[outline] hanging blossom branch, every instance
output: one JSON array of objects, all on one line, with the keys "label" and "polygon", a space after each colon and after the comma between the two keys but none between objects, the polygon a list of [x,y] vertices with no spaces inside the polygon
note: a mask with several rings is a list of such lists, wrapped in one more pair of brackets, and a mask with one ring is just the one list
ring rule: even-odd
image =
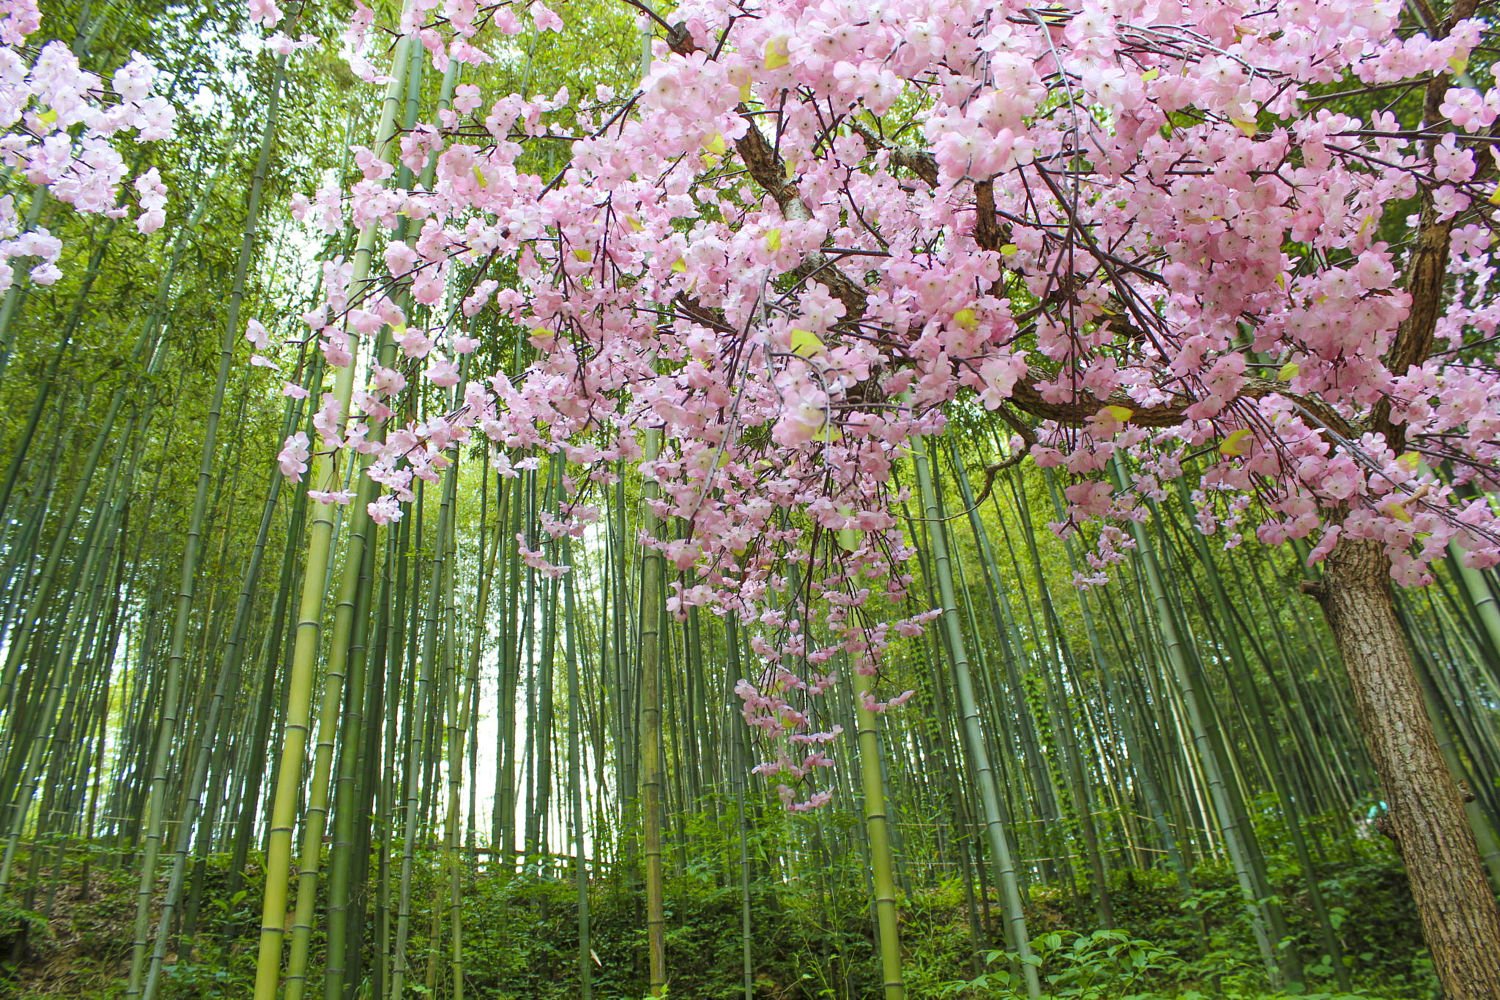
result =
[{"label": "hanging blossom branch", "polygon": [[[435,159],[432,188],[399,192],[383,185],[392,168],[357,149],[360,178],[345,192],[329,184],[293,210],[318,229],[413,219],[415,234],[385,248],[386,274],[357,289],[341,261],[325,269],[325,302],[304,317],[331,365],[352,364],[362,341],[389,327],[406,356],[402,373],[375,367],[357,405],[374,415],[413,378],[454,386],[458,358],[476,347],[467,322],[484,310],[525,335],[536,357],[525,369],[467,383],[461,409],[394,431],[382,446],[363,440],[360,417],[325,412],[318,425],[326,447],[368,450],[371,475],[390,490],[370,510],[382,522],[399,517],[414,478],[438,479],[448,450],[479,433],[510,454],[557,452],[582,469],[549,532],[575,531],[600,514],[586,499],[623,461],[662,487],[654,513],[686,526],[679,539],[647,539],[680,574],[671,610],[703,607],[746,623],[761,670],[738,686],[748,721],[782,741],[772,768],[806,789],[828,758],[813,699],[831,685],[837,663],[873,675],[929,616],[899,617],[911,584],[892,471],[918,437],[941,433],[953,405],[982,405],[1016,430],[1011,449],[1071,474],[1062,530],[1142,516],[1136,501],[1207,456],[1196,492],[1209,531],[1215,496],[1238,518],[1254,502],[1265,542],[1321,534],[1316,559],[1341,535],[1383,541],[1401,582],[1420,583],[1450,540],[1477,566],[1500,562],[1500,524],[1488,499],[1459,499],[1456,486],[1492,487],[1500,453],[1500,386],[1492,349],[1500,313],[1492,287],[1492,174],[1500,91],[1471,85],[1464,71],[1488,28],[1461,9],[1436,37],[1399,30],[1399,3],[1138,0],[1042,10],[1021,2],[687,1],[666,21],[642,14],[641,28],[658,32],[645,80],[629,95],[497,97],[460,85],[452,109],[403,136],[400,157],[415,173]],[[423,4],[395,30],[418,38],[435,65],[482,62],[528,19],[537,31],[568,30],[548,7],[444,0]],[[1315,92],[1411,87],[1425,94],[1420,122],[1377,108],[1365,120],[1335,111]],[[345,52],[367,79],[374,14],[357,4]],[[547,177],[528,168],[531,147],[567,142],[569,166]],[[1111,523],[1090,562],[1101,573],[1129,543]],[[417,330],[399,302],[404,296],[448,321]],[[663,454],[643,463],[639,428],[662,430]],[[294,472],[306,462],[307,441],[292,441],[282,460]],[[1134,478],[1119,492],[1107,472],[1119,454]]]},{"label": "hanging blossom branch", "polygon": [[[128,170],[112,139],[133,132],[135,141],[148,142],[172,137],[176,110],[163,98],[152,93],[158,71],[138,54],[113,74],[108,88],[98,76],[83,70],[72,50],[55,40],[34,53],[25,49],[26,39],[40,28],[41,17],[36,0],[0,0],[0,162],[32,185],[80,212],[123,218],[129,210],[119,203],[119,188]],[[63,244],[43,227],[29,228],[18,214],[13,193],[0,197],[0,292],[10,288],[16,278],[14,261],[30,259],[29,278],[38,284],[49,285],[61,276],[57,264]],[[141,233],[152,233],[164,225],[167,190],[154,167],[134,180],[139,210],[135,223]]]}]

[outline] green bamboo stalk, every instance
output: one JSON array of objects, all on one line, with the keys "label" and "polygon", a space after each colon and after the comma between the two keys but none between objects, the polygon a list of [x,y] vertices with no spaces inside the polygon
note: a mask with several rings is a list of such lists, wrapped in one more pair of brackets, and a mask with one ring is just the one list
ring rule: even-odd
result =
[{"label": "green bamboo stalk", "polygon": [[1496,658],[1489,661],[1493,676],[1500,676],[1500,596],[1487,580],[1485,572],[1466,565],[1456,544],[1450,545],[1451,563],[1474,609],[1474,616],[1489,648],[1490,655]]},{"label": "green bamboo stalk", "polygon": [[984,822],[996,879],[1001,889],[1008,935],[1012,947],[1018,954],[1028,997],[1035,1000],[1041,996],[1040,982],[1031,949],[1015,866],[1005,828],[1006,819],[995,772],[991,765],[971,677],[969,657],[960,621],[946,536],[946,527],[929,466],[934,445],[929,441],[913,448],[913,459],[929,535],[941,603],[943,635],[953,669],[965,747],[973,779],[978,788],[984,812]]},{"label": "green bamboo stalk", "polygon": [[[1272,929],[1274,911],[1263,873],[1255,870],[1245,841],[1253,834],[1244,829],[1223,772],[1220,751],[1211,735],[1212,717],[1190,661],[1190,651],[1179,629],[1151,544],[1144,527],[1133,521],[1129,527],[1136,542],[1136,555],[1146,584],[1157,610],[1157,625],[1162,634],[1163,651],[1180,691],[1198,759],[1203,768],[1208,788],[1265,967],[1272,986],[1280,984],[1283,973],[1278,943],[1286,936]],[[1116,476],[1123,481],[1124,471],[1117,467]]]},{"label": "green bamboo stalk", "polygon": [[[128,396],[126,380],[122,380],[112,393],[104,416],[97,428],[92,446],[80,467],[74,487],[59,518],[53,539],[20,618],[10,631],[3,674],[0,674],[0,711],[8,710],[29,646],[29,640],[55,596],[59,580],[58,571],[93,478]],[[130,362],[133,367],[144,363],[152,371],[161,341],[161,326],[148,316],[133,348]],[[8,755],[12,745],[9,738],[15,734],[8,714],[0,752]]]},{"label": "green bamboo stalk", "polygon": [[[295,650],[288,678],[289,699],[270,821],[255,992],[255,1000],[274,1000],[278,987],[288,894],[293,826],[311,714],[311,700],[320,635],[325,577],[328,573],[334,526],[327,511],[318,511],[310,526],[302,592],[299,603]],[[374,149],[378,158],[385,159],[392,153],[397,108],[401,97],[410,38],[402,35],[392,56],[391,80],[382,105]],[[353,258],[352,288],[362,288],[369,275],[377,226],[370,224],[360,234]],[[336,490],[340,479],[337,458],[319,455],[309,480],[320,490]],[[349,410],[357,364],[352,361],[337,373],[334,393],[343,414]]]},{"label": "green bamboo stalk", "polygon": [[1051,711],[1069,737],[1059,742],[1063,781],[1069,791],[1079,835],[1082,839],[1099,922],[1105,928],[1114,924],[1106,870],[1092,814],[1091,798],[1074,745],[1075,728],[1069,697],[1062,674],[1064,668],[1070,676],[1077,673],[1071,648],[1061,628],[1046,582],[1027,501],[1022,493],[1017,476],[1011,474],[1008,478],[1015,500],[1016,511],[1023,531],[1042,612],[1046,635],[1056,655],[1045,659],[1042,674],[1044,696]]},{"label": "green bamboo stalk", "polygon": [[[357,804],[356,773],[365,744],[367,719],[364,713],[371,684],[369,674],[380,674],[379,664],[371,671],[367,647],[370,634],[379,635],[384,619],[377,614],[368,631],[363,624],[370,621],[371,587],[376,558],[374,543],[363,545],[353,615],[356,626],[351,636],[341,725],[338,734],[339,747],[338,772],[333,795],[334,834],[329,858],[328,923],[324,983],[325,999],[338,1000],[345,992],[344,976],[350,953],[349,914],[358,840],[355,833]],[[299,904],[303,895],[299,884]]]},{"label": "green bamboo stalk", "polygon": [[420,802],[417,774],[412,771],[412,764],[425,744],[428,722],[430,694],[437,651],[437,636],[447,564],[451,556],[448,545],[449,531],[456,494],[457,478],[451,475],[446,479],[440,508],[422,641],[422,650],[409,731],[407,771],[409,780],[406,793],[401,868],[400,906],[394,946],[394,959],[389,996],[396,998],[402,996],[406,976],[409,970],[406,951],[410,927],[410,904],[412,865],[419,828]]},{"label": "green bamboo stalk", "polygon": [[[516,849],[515,839],[516,703],[520,680],[520,656],[523,649],[520,600],[523,591],[521,565],[518,547],[509,545],[501,590],[506,596],[499,625],[500,672],[499,689],[500,714],[496,748],[497,770],[491,845],[509,859]],[[508,538],[516,538],[526,523],[522,478],[511,479],[503,498],[509,518]],[[530,614],[529,602],[525,613]]]},{"label": "green bamboo stalk", "polygon": [[[447,566],[447,639],[444,650],[444,670],[446,690],[448,795],[445,813],[445,838],[443,848],[443,862],[448,878],[447,910],[450,941],[451,995],[455,1000],[462,1000],[464,994],[462,914],[463,874],[457,853],[462,819],[460,805],[464,727],[461,706],[465,704],[456,667],[457,635],[457,613],[453,562],[451,558]],[[456,496],[459,467],[456,463],[448,472],[450,485]],[[456,551],[456,527],[450,522],[449,550]],[[458,392],[455,387],[454,395],[456,404]],[[463,369],[468,369],[466,357]],[[434,915],[440,908],[434,905]]]},{"label": "green bamboo stalk", "polygon": [[[1348,991],[1352,988],[1343,954],[1320,888],[1318,871],[1313,861],[1303,829],[1303,808],[1290,790],[1275,735],[1278,730],[1254,686],[1248,660],[1235,628],[1227,627],[1222,630],[1223,646],[1229,651],[1231,686],[1237,703],[1243,706],[1247,701],[1254,713],[1251,739],[1258,732],[1271,741],[1270,756],[1266,769],[1274,793],[1279,801],[1289,836],[1298,859],[1325,953],[1330,958],[1340,990]],[[1233,605],[1204,537],[1201,533],[1188,526],[1186,533],[1192,543],[1198,564],[1203,568],[1216,603],[1215,614],[1207,616],[1210,621],[1231,622]],[[1183,504],[1189,503],[1186,484],[1178,482],[1178,494]],[[1248,690],[1234,684],[1234,677],[1243,677],[1248,683]]]},{"label": "green bamboo stalk", "polygon": [[[29,727],[32,737],[20,745],[26,752],[18,754],[22,762],[14,784],[19,787],[11,813],[3,858],[0,862],[0,896],[8,889],[15,855],[30,812],[30,806],[40,780],[43,765],[55,747],[68,748],[56,741],[63,728],[57,723],[60,701],[65,690],[70,691],[80,683],[80,677],[69,678],[84,666],[73,662],[80,634],[78,618],[87,613],[87,609],[71,600],[64,614],[61,646],[56,651],[48,668],[37,673],[47,681],[35,710],[35,722]],[[99,534],[109,532],[108,515],[104,514],[91,519],[81,547],[84,556],[73,566],[68,593],[75,593],[83,580],[91,582],[97,570],[107,565],[99,560],[103,547],[99,542]],[[115,492],[122,463],[115,462],[103,490],[105,511],[112,509],[111,495]],[[44,813],[38,816],[38,833],[44,818]]]},{"label": "green bamboo stalk", "polygon": [[[662,862],[662,809],[660,655],[662,557],[659,549],[647,548],[642,553],[639,647],[640,700],[640,750],[649,963],[650,996],[664,996],[666,985],[665,927]],[[647,539],[656,539],[661,529],[653,505],[659,495],[659,485],[651,478],[643,483],[641,511],[642,531]],[[649,463],[657,460],[661,449],[661,430],[654,427],[644,430],[644,461]]]},{"label": "green bamboo stalk", "polygon": [[[219,365],[204,430],[197,485],[182,566],[172,646],[168,659],[169,685],[172,672],[181,670],[194,597],[208,482],[215,454],[216,438],[224,394],[239,337],[239,320],[250,263],[253,257],[263,190],[278,118],[278,109],[286,61],[284,56],[278,59],[267,98],[266,119],[247,202],[246,216],[220,344]],[[168,930],[181,888],[187,848],[195,824],[201,791],[226,687],[235,676],[228,664],[221,670],[202,738],[202,751],[189,784],[187,812],[182,820],[167,897],[164,901],[144,995],[147,1000],[154,996],[167,943]],[[132,973],[126,996],[132,996],[141,990],[140,966],[146,944],[140,923],[149,916],[150,893],[138,896],[137,938],[132,950]],[[142,882],[154,881],[155,858],[148,838],[147,858],[143,860]],[[163,743],[158,755],[164,766],[170,747],[170,726],[164,724]],[[170,710],[176,702],[170,693],[166,701]]]},{"label": "green bamboo stalk", "polygon": [[[749,851],[750,824],[746,804],[747,773],[750,767],[748,748],[749,736],[748,727],[740,726],[738,730],[739,738],[732,740],[733,751],[730,763],[735,800],[741,923],[741,969],[744,1000],[754,1000],[753,926],[751,900],[752,868]],[[732,612],[726,618],[726,643],[730,685],[736,683],[741,673],[738,616]]]},{"label": "green bamboo stalk", "polygon": [[591,1000],[593,994],[591,956],[591,925],[589,899],[589,869],[585,849],[586,816],[582,791],[584,764],[581,747],[581,703],[577,633],[578,612],[576,607],[574,562],[571,536],[562,538],[562,564],[571,568],[563,583],[565,657],[567,665],[568,711],[568,779],[573,831],[574,860],[578,907],[577,923],[579,942],[577,961],[580,1000]]},{"label": "green bamboo stalk", "polygon": [[[1176,837],[1167,818],[1157,777],[1154,750],[1139,734],[1133,705],[1116,686],[1113,672],[1099,636],[1088,590],[1077,590],[1079,606],[1087,640],[1108,701],[1113,708],[1129,757],[1132,772],[1139,779],[1147,806],[1183,899],[1189,898],[1192,891],[1190,876]],[[1059,521],[1063,516],[1063,507],[1054,476],[1047,474],[1046,480],[1055,515]],[[1076,575],[1080,569],[1073,537],[1064,540],[1070,568]]]},{"label": "green bamboo stalk", "polygon": [[902,969],[895,891],[895,879],[881,761],[877,714],[865,704],[872,696],[872,676],[855,669],[853,679],[861,791],[864,801],[864,814],[870,854],[877,928],[877,952],[881,965],[884,1000],[905,1000],[906,994]]},{"label": "green bamboo stalk", "polygon": [[[29,283],[18,277],[7,290],[3,301],[0,305],[0,378],[3,378],[11,356],[10,328]],[[34,231],[40,223],[43,210],[48,202],[46,187],[34,188],[20,232],[25,233]],[[0,502],[0,511],[5,506]]]}]

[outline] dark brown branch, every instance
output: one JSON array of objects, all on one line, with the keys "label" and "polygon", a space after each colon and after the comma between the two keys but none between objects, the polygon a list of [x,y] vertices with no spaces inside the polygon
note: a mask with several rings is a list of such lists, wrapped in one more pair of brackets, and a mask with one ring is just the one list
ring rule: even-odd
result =
[{"label": "dark brown branch", "polygon": [[[1137,426],[1158,428],[1177,426],[1185,420],[1185,412],[1196,400],[1184,395],[1174,396],[1170,401],[1142,408],[1126,395],[1118,392],[1101,402],[1092,397],[1056,402],[1046,400],[1036,386],[1049,377],[1045,372],[1032,368],[1027,378],[1016,383],[1010,401],[1014,406],[1034,416],[1064,424],[1080,425],[1108,405],[1117,405],[1133,411],[1129,422]],[[1346,438],[1354,434],[1346,421],[1319,399],[1291,394],[1284,383],[1262,378],[1248,378],[1235,400],[1255,400],[1274,394],[1280,394],[1295,402],[1325,427]]]},{"label": "dark brown branch", "polygon": [[[1451,234],[1455,218],[1439,219],[1429,192],[1424,189],[1417,236],[1404,277],[1404,286],[1411,299],[1410,311],[1400,326],[1385,362],[1387,369],[1398,376],[1425,362],[1432,350],[1436,326],[1441,314]],[[1371,415],[1371,428],[1385,436],[1390,447],[1400,452],[1404,445],[1404,428],[1391,423],[1391,400],[1386,396],[1376,404]],[[1428,82],[1424,103],[1424,127],[1443,121],[1440,106],[1451,82],[1450,74],[1437,74]],[[1444,36],[1460,21],[1472,16],[1477,7],[1477,0],[1456,0],[1444,27]]]}]

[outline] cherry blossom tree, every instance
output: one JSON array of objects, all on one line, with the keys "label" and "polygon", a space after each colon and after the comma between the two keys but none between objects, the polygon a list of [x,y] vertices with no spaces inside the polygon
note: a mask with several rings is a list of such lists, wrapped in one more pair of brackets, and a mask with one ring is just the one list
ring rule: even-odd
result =
[{"label": "cherry blossom tree", "polygon": [[[1438,972],[1450,997],[1500,997],[1500,916],[1428,720],[1389,586],[1424,584],[1449,548],[1473,567],[1499,563],[1500,382],[1492,241],[1500,96],[1480,58],[1494,25],[1467,0],[1442,9],[1418,0],[1092,0],[1042,8],[1017,0],[687,0],[668,14],[627,0],[654,42],[639,90],[534,98],[459,85],[452,106],[389,145],[415,174],[435,161],[432,185],[398,191],[384,149],[355,149],[360,179],[345,192],[329,185],[295,207],[309,227],[409,228],[364,282],[344,260],[324,269],[325,302],[304,317],[331,367],[359,372],[323,398],[313,443],[299,434],[280,455],[289,476],[358,452],[385,493],[366,510],[380,524],[400,517],[417,478],[438,480],[450,450],[480,434],[497,445],[502,474],[546,451],[568,460],[568,502],[549,532],[581,537],[623,460],[654,484],[654,514],[685,525],[675,540],[644,539],[696,583],[673,590],[670,611],[702,606],[745,622],[761,669],[739,685],[746,719],[780,741],[773,762],[793,809],[818,805],[817,775],[837,734],[814,731],[806,701],[828,688],[839,665],[874,677],[887,647],[924,624],[895,614],[909,585],[894,475],[919,437],[941,433],[956,410],[987,411],[1011,431],[1010,463],[1027,457],[1070,476],[1062,534],[1082,531],[1094,544],[1085,584],[1101,582],[1131,545],[1125,530],[1174,479],[1192,477],[1202,530],[1236,545],[1247,525],[1267,545],[1307,538],[1322,575],[1315,588],[1341,652]],[[483,63],[522,27],[567,32],[566,18],[540,5],[416,0],[393,30],[423,46],[435,67]],[[522,371],[463,380],[469,319],[488,309],[525,332],[533,361]],[[392,414],[387,403],[416,372],[463,401],[444,417],[370,433]],[[373,13],[361,3],[342,41],[357,74],[379,83]],[[362,345],[386,330],[405,370],[361,364]],[[542,171],[536,150],[563,146],[567,168]],[[640,433],[660,432],[661,450],[645,461]],[[350,502],[322,485],[337,479],[313,473],[321,501]],[[257,20],[274,27],[276,4],[252,3]]]}]

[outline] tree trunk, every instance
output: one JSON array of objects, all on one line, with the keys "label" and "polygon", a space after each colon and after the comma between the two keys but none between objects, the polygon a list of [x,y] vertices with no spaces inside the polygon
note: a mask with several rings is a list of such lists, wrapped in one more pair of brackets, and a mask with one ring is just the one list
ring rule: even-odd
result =
[{"label": "tree trunk", "polygon": [[1390,832],[1403,858],[1425,937],[1448,1000],[1500,1000],[1500,908],[1485,878],[1474,838],[1465,817],[1463,795],[1447,770],[1422,699],[1421,689],[1394,609],[1389,580],[1389,560],[1377,542],[1341,541],[1329,555],[1318,595],[1351,681],[1359,722],[1382,785],[1389,812]]}]

